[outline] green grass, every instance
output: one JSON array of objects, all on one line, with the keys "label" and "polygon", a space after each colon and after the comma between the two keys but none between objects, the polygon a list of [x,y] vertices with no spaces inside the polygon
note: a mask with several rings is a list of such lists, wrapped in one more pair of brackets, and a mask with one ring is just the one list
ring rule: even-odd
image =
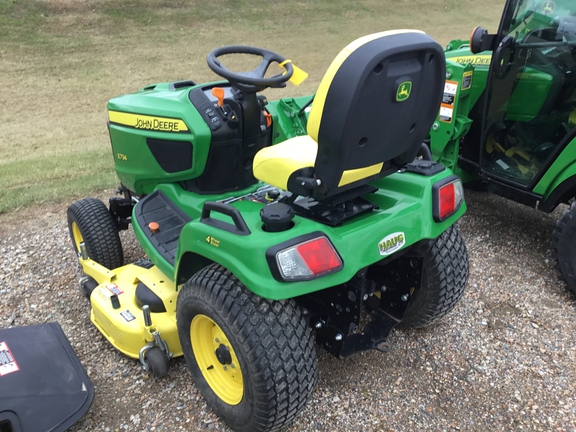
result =
[{"label": "green grass", "polygon": [[366,0],[353,2],[341,0],[258,1],[254,0],[175,1],[165,0],[0,0],[0,72],[2,87],[0,110],[0,213],[12,211],[32,204],[62,201],[117,186],[105,123],[106,103],[111,97],[136,90],[149,83],[189,79],[201,82],[216,79],[205,64],[206,54],[215,47],[231,44],[244,44],[261,46],[285,55],[311,75],[300,87],[265,92],[269,98],[313,93],[331,61],[341,48],[357,37],[374,32],[398,28],[415,28],[424,30],[443,44],[454,38],[466,38],[477,24],[496,31],[503,0],[445,0]]}]

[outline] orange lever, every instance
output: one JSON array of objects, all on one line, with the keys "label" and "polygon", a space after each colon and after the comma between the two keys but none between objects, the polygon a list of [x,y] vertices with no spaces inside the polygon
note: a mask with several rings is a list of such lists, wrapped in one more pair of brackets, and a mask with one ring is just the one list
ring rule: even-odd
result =
[{"label": "orange lever", "polygon": [[263,114],[266,120],[266,127],[269,128],[272,124],[272,115],[270,114],[265,110],[263,110]]},{"label": "orange lever", "polygon": [[225,92],[223,88],[214,87],[213,89],[212,87],[212,93],[218,100],[218,106],[222,108],[224,97]]}]

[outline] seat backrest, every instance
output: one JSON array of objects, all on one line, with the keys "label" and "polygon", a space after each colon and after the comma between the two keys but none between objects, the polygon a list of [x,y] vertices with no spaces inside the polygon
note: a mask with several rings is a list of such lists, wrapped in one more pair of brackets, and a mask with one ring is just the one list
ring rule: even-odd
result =
[{"label": "seat backrest", "polygon": [[445,58],[441,46],[425,33],[414,30],[395,30],[369,35],[354,41],[340,52],[327,71],[317,91],[308,121],[308,133],[319,145],[314,167],[315,177],[321,179],[322,185],[313,195],[322,198],[339,193],[391,173],[415,158],[421,145],[438,113],[442,97],[445,79]]}]

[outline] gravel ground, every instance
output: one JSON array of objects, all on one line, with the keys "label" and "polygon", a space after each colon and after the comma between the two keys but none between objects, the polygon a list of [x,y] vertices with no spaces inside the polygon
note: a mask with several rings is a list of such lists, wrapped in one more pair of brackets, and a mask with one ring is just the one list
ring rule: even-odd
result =
[{"label": "gravel ground", "polygon": [[[393,332],[390,353],[364,352],[343,361],[335,359],[318,348],[320,380],[317,389],[304,412],[287,431],[436,431],[453,430],[472,431],[501,430],[576,431],[576,390],[573,378],[576,374],[576,313],[573,296],[567,293],[553,266],[549,249],[551,234],[561,209],[548,215],[484,193],[468,191],[467,196],[469,211],[458,224],[469,249],[471,272],[467,292],[455,310],[441,322],[425,330]],[[181,359],[174,360],[168,376],[156,381],[142,371],[137,361],[125,357],[110,346],[89,321],[89,303],[81,297],[77,288],[77,267],[68,236],[64,203],[0,216],[0,327],[22,326],[52,321],[60,323],[94,384],[95,399],[88,413],[70,430],[77,431],[124,431],[229,430],[206,406]],[[135,259],[142,255],[131,233],[123,232],[126,259]]]}]

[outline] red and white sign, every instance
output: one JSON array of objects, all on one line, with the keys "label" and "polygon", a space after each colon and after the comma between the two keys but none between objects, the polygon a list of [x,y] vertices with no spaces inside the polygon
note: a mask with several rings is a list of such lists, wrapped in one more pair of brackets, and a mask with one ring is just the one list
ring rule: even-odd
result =
[{"label": "red and white sign", "polygon": [[5,342],[0,342],[0,377],[20,370],[16,362],[12,353]]}]

